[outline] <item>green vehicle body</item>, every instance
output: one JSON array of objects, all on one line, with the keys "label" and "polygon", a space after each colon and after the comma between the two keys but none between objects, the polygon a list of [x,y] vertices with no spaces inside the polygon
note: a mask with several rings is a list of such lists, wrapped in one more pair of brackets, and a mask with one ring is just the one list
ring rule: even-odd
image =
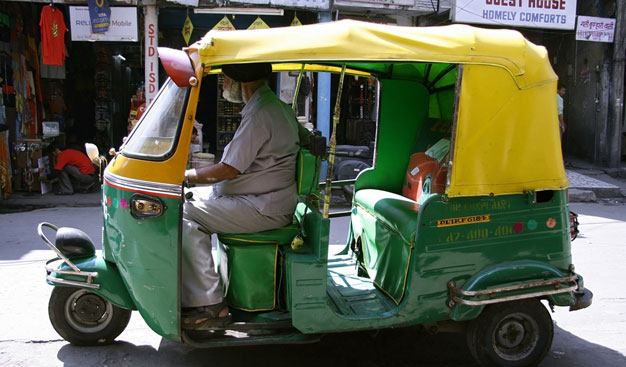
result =
[{"label": "green vehicle body", "polygon": [[[243,344],[290,343],[313,341],[325,333],[398,327],[454,321],[460,323],[478,318],[488,304],[529,298],[546,300],[553,306],[577,306],[575,292],[584,289],[582,277],[575,273],[571,256],[570,223],[567,189],[530,191],[504,195],[458,196],[425,193],[417,203],[402,199],[401,195],[411,154],[425,150],[440,139],[453,136],[462,68],[451,64],[433,64],[433,69],[444,70],[437,80],[447,88],[427,88],[428,80],[410,81],[378,76],[380,85],[375,160],[374,167],[361,172],[356,180],[345,249],[337,254],[329,252],[330,218],[325,218],[306,190],[300,190],[301,197],[291,225],[259,234],[219,234],[218,262],[234,322],[252,325],[288,325],[289,332],[233,340],[199,339],[181,328],[181,275],[182,209],[185,198],[183,185],[132,179],[112,172],[110,163],[104,176],[102,203],[103,220],[102,255],[73,258],[72,262],[83,271],[96,272],[98,288],[90,290],[120,308],[139,311],[151,329],[163,337],[197,346],[219,346]],[[181,117],[172,151],[188,152],[187,138],[199,92],[187,86],[185,119]],[[319,163],[315,158],[308,157],[298,165],[298,185],[318,189]],[[162,209],[159,215],[143,217],[134,214],[133,202],[145,199],[160,203]],[[53,272],[48,281],[54,286],[66,286],[65,281],[80,282],[82,278],[76,275]],[[293,245],[292,239],[302,236],[302,245]],[[65,262],[58,269],[71,270]]]},{"label": "green vehicle body", "polygon": [[[459,321],[477,318],[484,306],[475,307],[460,305],[451,308],[448,282],[453,281],[467,290],[481,290],[571,275],[570,229],[567,190],[549,192],[549,198],[541,202],[537,200],[537,193],[500,196],[449,198],[445,195],[433,195],[420,205],[409,245],[401,243],[401,250],[389,253],[387,261],[394,275],[387,275],[386,283],[394,283],[390,288],[399,290],[391,302],[384,300],[384,292],[374,292],[377,300],[370,311],[351,312],[349,303],[336,305],[329,295],[329,272],[343,260],[329,257],[328,248],[330,220],[322,218],[319,210],[309,209],[301,202],[296,215],[301,218],[306,210],[304,247],[293,251],[289,246],[293,233],[287,234],[288,242],[280,246],[284,258],[285,302],[293,326],[301,332],[307,334],[393,327],[432,323],[449,319]],[[179,246],[180,199],[160,197],[166,209],[162,217],[151,219],[135,219],[128,208],[121,208],[119,203],[123,200],[130,204],[133,193],[105,183],[103,187],[103,258],[90,258],[76,263],[81,269],[98,272],[101,288],[95,292],[119,307],[138,310],[152,329],[168,339],[181,340],[179,305],[180,293]],[[356,191],[371,189],[400,193],[410,152],[420,131],[430,131],[426,117],[423,125],[407,123],[406,118],[415,118],[405,106],[412,106],[418,111],[422,106],[406,102],[419,99],[407,92],[405,83],[382,79],[383,91],[380,119],[394,122],[380,125],[378,135],[377,166],[361,174],[356,181]],[[383,253],[391,233],[402,231],[373,220],[363,224],[379,236],[373,240]],[[489,222],[458,226],[436,227],[439,220],[489,215]],[[235,311],[235,316],[249,322],[275,320],[275,315]],[[571,291],[547,296],[554,305],[570,306],[575,303]],[[262,250],[237,265],[244,269],[253,269],[260,256],[267,256],[267,251]],[[556,219],[556,225],[549,229],[546,224],[550,218]],[[245,289],[240,297],[254,298],[259,295],[247,295]],[[264,239],[262,234],[250,234],[250,238]],[[358,209],[355,205],[352,210],[354,217]],[[249,283],[250,293],[256,288]]]}]

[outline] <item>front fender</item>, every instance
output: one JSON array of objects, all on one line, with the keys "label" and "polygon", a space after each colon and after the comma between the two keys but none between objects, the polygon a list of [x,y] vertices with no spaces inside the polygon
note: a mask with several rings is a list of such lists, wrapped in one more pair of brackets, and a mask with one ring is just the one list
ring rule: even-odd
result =
[{"label": "front fender", "polygon": [[[102,297],[111,303],[117,306],[125,309],[136,310],[137,308],[128,291],[116,266],[104,260],[101,256],[97,255],[83,258],[73,258],[69,260],[83,272],[93,272],[98,274],[93,279],[93,284],[98,285],[98,288],[84,287],[86,289]],[[84,283],[85,278],[81,276],[64,273],[58,273],[53,271],[47,279],[48,284],[55,286],[69,286],[62,282],[66,281]],[[73,271],[70,266],[63,262],[56,270]]]},{"label": "front fender", "polygon": [[[456,321],[470,320],[479,316],[486,305],[480,303],[497,303],[499,298],[503,302],[512,299],[542,297],[549,299],[551,303],[560,306],[572,306],[575,302],[571,288],[580,286],[581,278],[573,273],[565,273],[555,267],[548,264],[536,261],[515,261],[497,265],[483,270],[471,277],[462,286],[457,287],[453,281],[449,282],[450,295],[449,306],[451,307],[450,318]],[[494,292],[487,295],[468,296],[460,294],[463,290],[467,293],[485,291]],[[475,306],[452,301],[455,296],[470,303],[475,302]],[[569,277],[569,281],[558,281]],[[562,291],[557,291],[562,288],[569,288]],[[548,282],[557,282],[550,284],[544,284]]]}]

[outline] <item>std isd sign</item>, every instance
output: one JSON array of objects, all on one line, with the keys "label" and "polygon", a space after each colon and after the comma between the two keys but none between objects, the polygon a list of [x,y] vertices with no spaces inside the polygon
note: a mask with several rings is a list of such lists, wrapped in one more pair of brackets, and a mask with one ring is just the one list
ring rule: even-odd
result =
[{"label": "std isd sign", "polygon": [[494,25],[551,29],[562,29],[573,30],[576,25],[576,0],[455,0],[451,10],[452,21],[462,23],[473,23]]}]

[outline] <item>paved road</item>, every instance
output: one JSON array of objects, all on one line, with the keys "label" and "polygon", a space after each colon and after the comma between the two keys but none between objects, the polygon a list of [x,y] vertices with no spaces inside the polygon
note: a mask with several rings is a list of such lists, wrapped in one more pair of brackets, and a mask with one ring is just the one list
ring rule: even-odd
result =
[{"label": "paved road", "polygon": [[[430,335],[415,329],[388,330],[377,333],[357,333],[326,336],[320,343],[303,345],[228,348],[207,350],[193,349],[161,338],[149,329],[138,314],[134,312],[130,324],[114,345],[94,348],[75,347],[62,340],[51,327],[47,315],[47,302],[51,289],[44,281],[43,262],[52,256],[35,232],[36,223],[48,221],[60,226],[73,226],[83,229],[99,242],[101,221],[98,207],[82,208],[59,208],[0,215],[0,322],[0,366],[238,366],[263,365],[284,366],[342,366],[357,364],[364,366],[473,366],[463,335],[451,334]],[[588,309],[572,313],[560,308],[553,315],[556,325],[553,347],[542,366],[626,366],[626,288],[621,283],[626,256],[626,204],[572,204],[572,209],[580,213],[581,235],[573,244],[573,256],[578,271],[585,276],[586,284],[595,293],[594,304]],[[331,226],[331,243],[340,244],[345,240],[345,219],[337,219]]]}]

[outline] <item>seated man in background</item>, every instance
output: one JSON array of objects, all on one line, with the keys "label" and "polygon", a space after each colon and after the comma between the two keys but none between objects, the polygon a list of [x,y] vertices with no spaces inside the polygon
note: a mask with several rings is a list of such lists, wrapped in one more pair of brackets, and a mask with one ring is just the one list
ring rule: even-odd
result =
[{"label": "seated man in background", "polygon": [[90,159],[83,153],[77,150],[71,149],[67,149],[61,150],[56,144],[51,144],[48,148],[49,153],[53,155],[55,159],[52,174],[48,176],[48,183],[58,183],[56,190],[56,195],[72,195],[75,191],[86,193],[94,186],[96,180],[95,169]]}]

